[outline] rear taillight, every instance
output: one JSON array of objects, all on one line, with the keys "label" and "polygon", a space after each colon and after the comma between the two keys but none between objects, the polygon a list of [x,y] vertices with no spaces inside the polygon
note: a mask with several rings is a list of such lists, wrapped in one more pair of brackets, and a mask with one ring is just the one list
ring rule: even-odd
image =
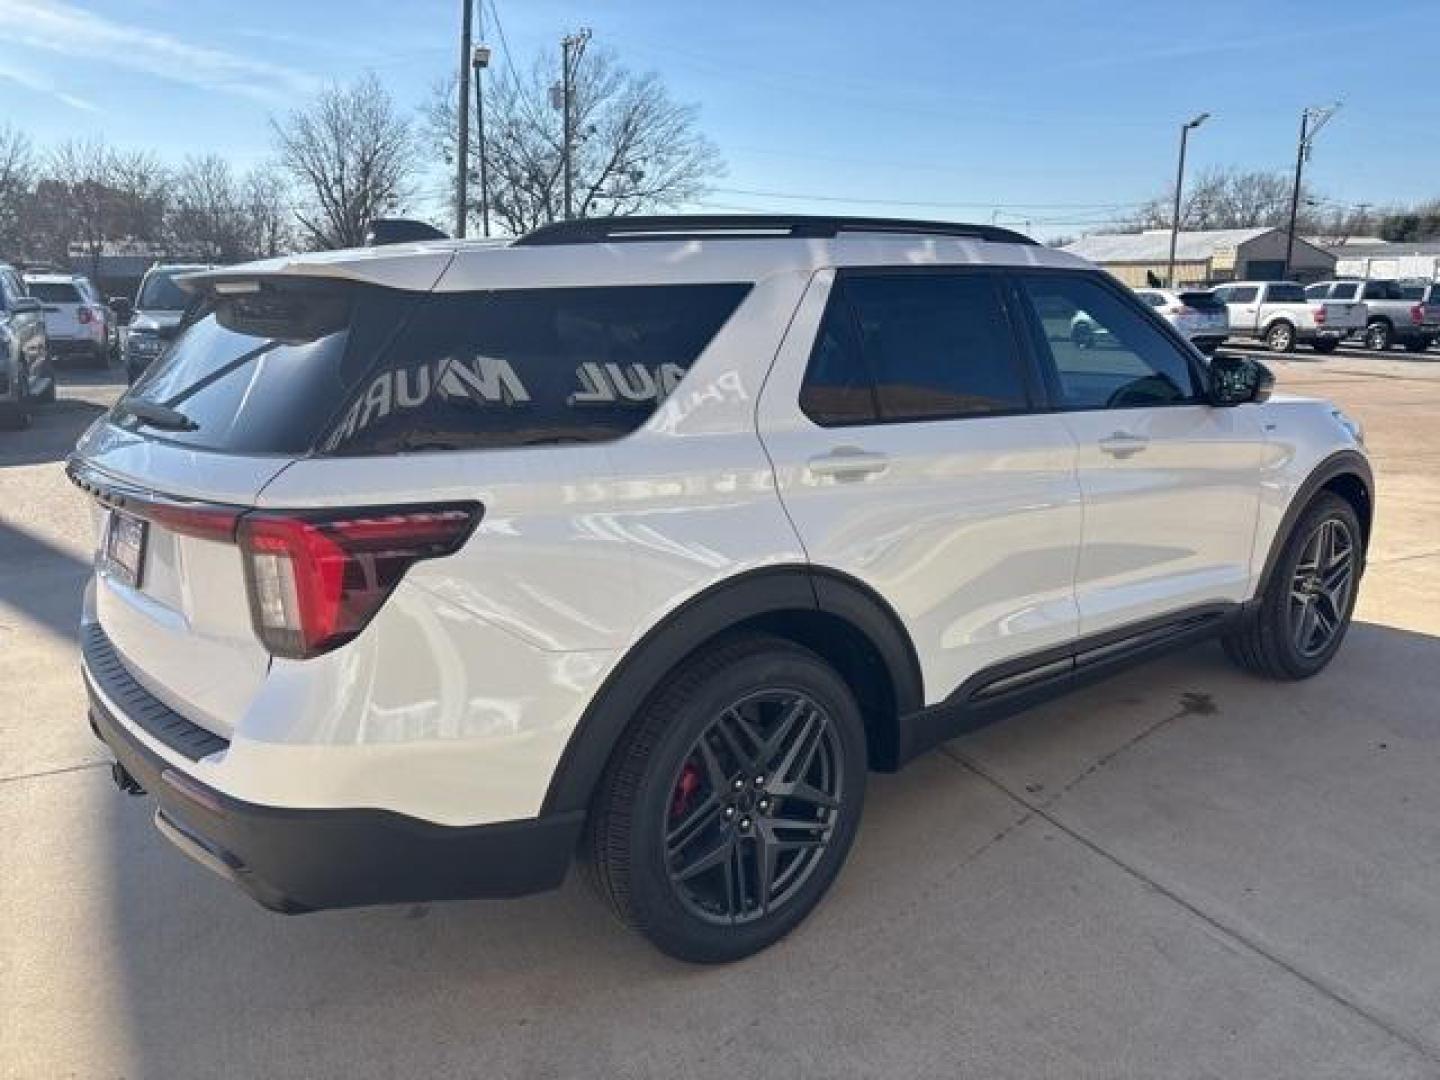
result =
[{"label": "rear taillight", "polygon": [[351,640],[364,629],[414,562],[451,554],[461,547],[482,517],[478,504],[449,504],[434,507],[314,513],[310,512],[253,511],[240,518],[236,536],[242,552],[253,625],[258,637],[273,655],[299,659],[313,657]]},{"label": "rear taillight", "polygon": [[78,322],[82,325],[88,325],[94,318],[94,314],[90,308],[82,305],[77,310],[77,314]]},{"label": "rear taillight", "polygon": [[1318,325],[1324,325],[1327,319],[1327,314],[1326,309],[1322,306],[1318,306],[1313,309],[1314,322]]},{"label": "rear taillight", "polygon": [[1425,311],[1423,304],[1417,303],[1410,308],[1410,318],[1413,324],[1418,325],[1424,323]]}]

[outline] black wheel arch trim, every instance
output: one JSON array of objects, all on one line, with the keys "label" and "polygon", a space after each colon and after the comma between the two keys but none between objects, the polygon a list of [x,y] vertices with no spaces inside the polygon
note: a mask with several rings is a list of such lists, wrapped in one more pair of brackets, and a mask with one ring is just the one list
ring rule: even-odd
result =
[{"label": "black wheel arch trim", "polygon": [[924,694],[920,665],[911,640],[894,608],[869,586],[841,572],[796,564],[752,570],[709,587],[664,617],[633,645],[595,694],[572,733],[554,773],[542,805],[541,815],[585,810],[624,731],[671,671],[707,642],[747,621],[788,612],[822,612],[843,620],[867,638],[883,662],[892,681],[898,716],[923,708]]},{"label": "black wheel arch trim", "polygon": [[1288,539],[1297,522],[1317,493],[1327,485],[1342,477],[1351,476],[1358,480],[1364,490],[1367,507],[1356,509],[1362,525],[1362,542],[1358,570],[1363,575],[1369,543],[1373,529],[1374,495],[1373,471],[1367,459],[1357,451],[1348,449],[1335,452],[1322,460],[1299,486],[1290,501],[1271,540],[1267,556],[1254,596],[1255,603],[1265,596]]}]

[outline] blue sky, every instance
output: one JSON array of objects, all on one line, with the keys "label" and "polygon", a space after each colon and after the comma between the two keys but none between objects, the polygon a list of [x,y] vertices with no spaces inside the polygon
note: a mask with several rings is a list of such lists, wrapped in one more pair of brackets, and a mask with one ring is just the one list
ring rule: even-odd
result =
[{"label": "blue sky", "polygon": [[[1039,236],[1079,232],[1163,189],[1172,177],[1179,122],[1201,110],[1215,115],[1191,140],[1191,167],[1291,168],[1301,108],[1340,99],[1345,105],[1319,140],[1307,177],[1330,200],[1376,204],[1440,196],[1440,69],[1435,0],[1392,0],[1379,8],[1351,2],[1080,3],[1075,0],[915,0],[911,2],[628,0],[493,0],[517,66],[581,25],[632,67],[659,71],[676,97],[700,105],[701,124],[728,165],[705,209],[826,211],[1027,222]],[[244,167],[269,153],[268,117],[298,103],[324,83],[374,68],[404,107],[418,106],[455,61],[460,0],[0,0],[0,118],[45,141],[94,134],[177,161],[189,153],[217,150]],[[487,39],[502,43],[487,7]]]}]

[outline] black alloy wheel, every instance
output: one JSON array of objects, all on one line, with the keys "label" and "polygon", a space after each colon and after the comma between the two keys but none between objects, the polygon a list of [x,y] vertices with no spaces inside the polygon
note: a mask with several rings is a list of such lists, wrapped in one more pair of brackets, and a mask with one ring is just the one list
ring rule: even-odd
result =
[{"label": "black alloy wheel", "polygon": [[1305,659],[1312,659],[1323,654],[1341,631],[1349,610],[1356,574],[1356,543],[1347,523],[1339,518],[1326,518],[1314,529],[1306,541],[1292,575],[1289,608],[1289,623],[1296,652]]}]

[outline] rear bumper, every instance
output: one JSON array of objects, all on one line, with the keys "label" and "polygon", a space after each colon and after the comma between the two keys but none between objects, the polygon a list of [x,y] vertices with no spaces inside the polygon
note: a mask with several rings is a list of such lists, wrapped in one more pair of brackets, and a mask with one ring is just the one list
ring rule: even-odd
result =
[{"label": "rear bumper", "polygon": [[105,338],[60,338],[51,336],[48,340],[48,350],[50,355],[55,358],[93,358],[103,354],[107,348]]},{"label": "rear bumper", "polygon": [[556,814],[529,820],[460,827],[438,825],[391,811],[367,809],[296,809],[250,803],[219,792],[182,772],[144,744],[96,687],[96,676],[84,668],[91,726],[126,772],[156,800],[156,827],[186,854],[239,887],[266,908],[287,913],[366,905],[522,895],[559,887],[567,871],[583,825],[583,812]]}]

